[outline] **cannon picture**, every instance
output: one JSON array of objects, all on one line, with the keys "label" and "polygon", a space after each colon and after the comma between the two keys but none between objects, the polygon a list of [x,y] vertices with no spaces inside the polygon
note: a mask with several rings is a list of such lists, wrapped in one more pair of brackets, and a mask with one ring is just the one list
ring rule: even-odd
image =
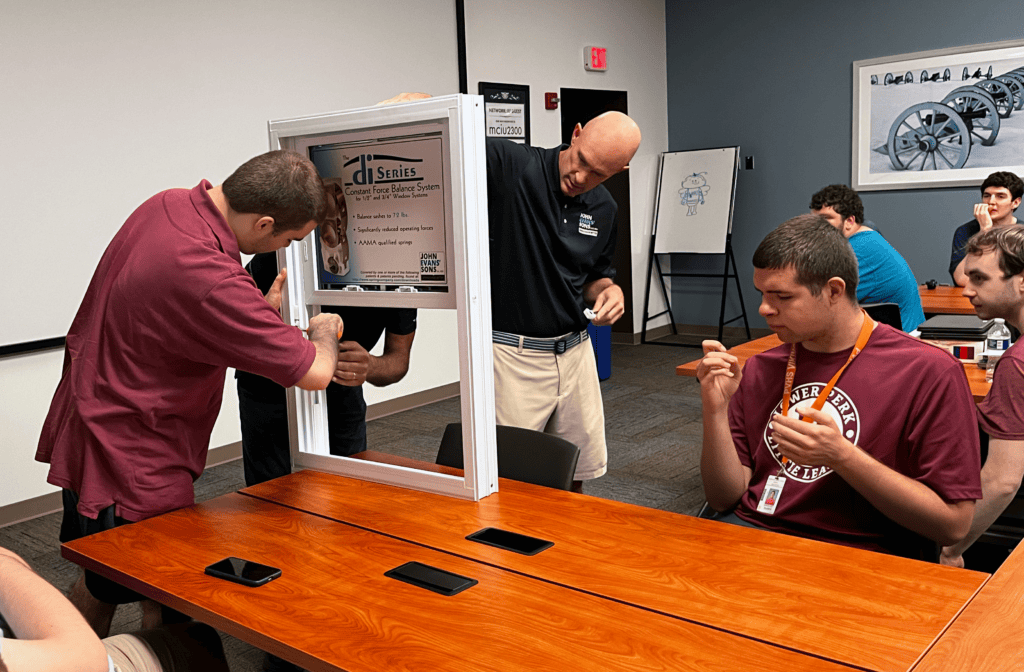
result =
[{"label": "cannon picture", "polygon": [[[1000,129],[1000,122],[1024,106],[1024,68],[1019,68],[996,77],[992,76],[993,69],[990,65],[985,75],[979,66],[973,73],[965,66],[962,80],[979,79],[977,83],[955,87],[939,101],[928,101],[912,105],[898,114],[890,127],[885,145],[877,150],[888,154],[892,166],[898,170],[938,170],[963,168],[970,157],[972,148],[996,144]],[[941,77],[924,69],[920,74],[920,83],[949,81],[947,68]]]}]

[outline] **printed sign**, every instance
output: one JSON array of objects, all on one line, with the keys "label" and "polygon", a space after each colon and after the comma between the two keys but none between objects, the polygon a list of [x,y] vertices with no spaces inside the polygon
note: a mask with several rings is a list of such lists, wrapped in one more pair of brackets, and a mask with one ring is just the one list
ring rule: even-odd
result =
[{"label": "printed sign", "polygon": [[369,289],[390,290],[413,286],[419,291],[447,288],[447,270],[444,228],[445,216],[442,143],[441,137],[420,136],[397,138],[369,145],[361,142],[342,142],[309,147],[310,157],[323,178],[329,201],[328,217],[317,238],[321,289],[333,289],[354,285]]},{"label": "printed sign", "polygon": [[485,137],[503,138],[522,143],[530,143],[529,87],[520,85],[479,82],[479,93],[484,97],[485,107]]},{"label": "printed sign", "polygon": [[487,102],[485,109],[486,131],[486,137],[497,137],[511,139],[521,142],[525,141],[525,106],[521,104],[509,103],[497,103]]}]

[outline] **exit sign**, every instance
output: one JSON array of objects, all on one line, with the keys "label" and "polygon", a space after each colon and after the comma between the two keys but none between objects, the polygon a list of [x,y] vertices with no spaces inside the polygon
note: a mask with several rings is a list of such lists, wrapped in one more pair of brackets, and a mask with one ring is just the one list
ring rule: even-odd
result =
[{"label": "exit sign", "polygon": [[606,48],[593,46],[588,46],[584,48],[584,66],[586,71],[607,71]]}]

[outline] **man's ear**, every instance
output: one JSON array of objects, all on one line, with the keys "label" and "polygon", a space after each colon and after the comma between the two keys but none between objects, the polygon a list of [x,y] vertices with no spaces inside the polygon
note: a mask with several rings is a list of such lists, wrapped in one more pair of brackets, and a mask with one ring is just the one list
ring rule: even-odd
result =
[{"label": "man's ear", "polygon": [[274,219],[269,216],[261,216],[254,222],[254,231],[258,234],[262,235],[267,232],[272,232],[274,223]]},{"label": "man's ear", "polygon": [[579,123],[577,123],[572,132],[571,139],[574,140],[580,136],[582,132],[582,125]]},{"label": "man's ear", "polygon": [[825,289],[826,295],[830,302],[834,303],[844,298],[846,289],[846,285],[844,280],[838,276],[834,276],[828,280]]},{"label": "man's ear", "polygon": [[1011,210],[1014,211],[1019,207],[1022,201],[1021,197],[1015,198],[1011,205]]}]

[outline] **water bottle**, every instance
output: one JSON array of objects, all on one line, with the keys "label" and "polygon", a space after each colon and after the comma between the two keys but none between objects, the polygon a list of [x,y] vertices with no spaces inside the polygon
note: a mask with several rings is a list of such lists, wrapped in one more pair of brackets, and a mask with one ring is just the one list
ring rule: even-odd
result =
[{"label": "water bottle", "polygon": [[995,318],[995,325],[990,331],[987,337],[986,344],[987,357],[986,376],[986,382],[991,383],[995,368],[1002,354],[1009,348],[1011,336],[1003,318]]}]

